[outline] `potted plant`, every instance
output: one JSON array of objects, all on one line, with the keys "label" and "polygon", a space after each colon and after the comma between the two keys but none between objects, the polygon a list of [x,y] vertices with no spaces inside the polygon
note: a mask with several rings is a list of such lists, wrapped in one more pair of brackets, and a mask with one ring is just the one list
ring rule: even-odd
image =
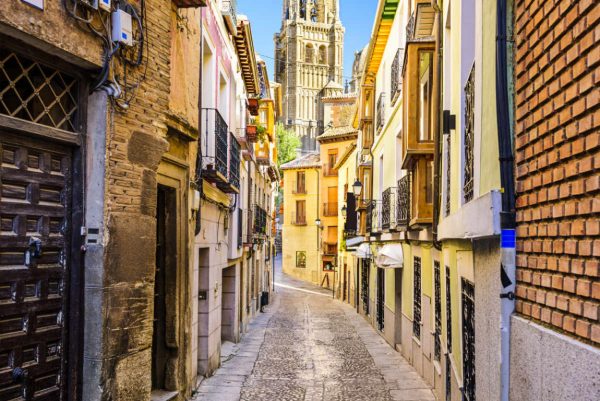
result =
[{"label": "potted plant", "polygon": [[267,139],[267,131],[266,127],[262,125],[258,125],[257,130],[257,138],[260,143],[265,143]]},{"label": "potted plant", "polygon": [[256,142],[257,138],[258,127],[255,125],[247,125],[246,128],[246,135],[248,142],[252,142],[250,143]]}]

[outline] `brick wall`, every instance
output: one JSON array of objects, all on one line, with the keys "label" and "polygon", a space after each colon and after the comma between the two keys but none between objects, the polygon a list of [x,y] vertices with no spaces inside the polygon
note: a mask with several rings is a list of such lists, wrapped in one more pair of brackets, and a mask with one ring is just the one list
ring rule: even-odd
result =
[{"label": "brick wall", "polygon": [[527,0],[515,3],[515,77],[517,210],[518,232],[517,255],[517,313],[592,344],[600,345],[600,329],[599,318],[600,296],[599,264],[600,256],[600,114],[598,85],[600,80],[600,3],[590,0],[573,1]]}]

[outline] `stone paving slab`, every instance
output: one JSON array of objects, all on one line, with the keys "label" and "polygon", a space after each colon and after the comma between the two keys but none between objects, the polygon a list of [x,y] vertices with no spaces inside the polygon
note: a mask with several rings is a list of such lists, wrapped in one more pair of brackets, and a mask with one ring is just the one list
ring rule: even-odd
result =
[{"label": "stone paving slab", "polygon": [[329,292],[318,287],[286,277],[279,273],[275,276],[279,286],[272,304],[250,324],[248,332],[237,345],[226,344],[222,367],[211,377],[203,380],[193,400],[212,401],[351,401],[355,400],[376,401],[435,401],[430,388],[403,357],[386,343],[365,320],[348,305],[332,299]]}]

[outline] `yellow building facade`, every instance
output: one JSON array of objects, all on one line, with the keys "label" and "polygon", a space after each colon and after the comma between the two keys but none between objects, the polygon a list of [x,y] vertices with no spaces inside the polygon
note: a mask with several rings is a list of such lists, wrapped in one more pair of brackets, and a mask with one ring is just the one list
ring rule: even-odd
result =
[{"label": "yellow building facade", "polygon": [[348,301],[374,326],[391,346],[401,351],[406,358],[434,388],[439,399],[455,400],[470,399],[499,399],[500,383],[500,292],[500,175],[496,121],[495,76],[495,30],[496,12],[493,4],[478,4],[468,1],[448,2],[380,0],[370,42],[366,52],[354,124],[358,131],[357,146],[342,158],[339,170],[338,197],[353,191],[351,186],[359,184],[354,211],[346,201],[347,216],[338,228],[340,265],[350,265],[351,277],[341,275],[339,297]]},{"label": "yellow building facade", "polygon": [[320,193],[321,165],[319,154],[315,153],[311,153],[280,166],[283,173],[283,183],[284,209],[282,229],[282,264],[283,272],[293,277],[318,285],[322,269],[320,261],[321,243],[321,228],[316,224],[321,212],[321,197]]}]

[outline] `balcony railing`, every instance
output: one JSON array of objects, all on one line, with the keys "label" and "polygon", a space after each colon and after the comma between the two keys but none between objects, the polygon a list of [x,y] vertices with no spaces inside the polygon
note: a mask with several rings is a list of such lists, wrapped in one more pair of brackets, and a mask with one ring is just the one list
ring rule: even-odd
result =
[{"label": "balcony railing", "polygon": [[326,217],[334,217],[338,216],[338,203],[336,202],[329,202],[323,204],[323,215]]},{"label": "balcony railing", "polygon": [[386,108],[385,99],[385,93],[381,92],[377,101],[376,112],[376,124],[377,122],[376,128],[377,132],[381,132],[380,131],[383,127],[385,123],[385,106]]},{"label": "balcony railing", "polygon": [[394,58],[391,70],[391,85],[390,98],[392,102],[395,102],[401,91],[401,83],[402,65],[404,57],[404,49],[399,48]]},{"label": "balcony railing", "polygon": [[226,182],[228,178],[228,140],[229,134],[228,127],[225,121],[216,109],[202,109],[202,120],[205,126],[205,133],[203,136],[203,149],[202,162],[203,176],[208,180],[215,183]]},{"label": "balcony railing", "polygon": [[475,67],[474,64],[471,70],[464,90],[465,94],[465,127],[464,160],[464,181],[463,188],[464,202],[466,203],[472,200],[474,195],[474,108],[475,104],[474,100],[475,72]]},{"label": "balcony railing", "polygon": [[368,214],[367,219],[371,218],[370,219],[370,229],[368,232],[373,235],[377,235],[381,234],[382,230],[382,202],[378,200],[372,200],[368,208]]},{"label": "balcony railing", "polygon": [[323,172],[324,176],[329,176],[331,177],[338,176],[338,170],[329,165],[324,165],[323,168]]},{"label": "balcony railing", "polygon": [[305,194],[307,193],[305,185],[300,184],[299,186],[296,182],[293,182],[292,185],[292,193],[295,194]]},{"label": "balcony railing", "polygon": [[237,0],[222,0],[221,11],[225,20],[227,25],[230,32],[234,33],[237,27]]},{"label": "balcony railing", "polygon": [[294,225],[303,226],[307,225],[306,218],[306,216],[304,215],[298,215],[295,213],[292,214],[291,224]]},{"label": "balcony railing", "polygon": [[266,140],[265,142],[258,143],[256,146],[256,160],[257,164],[262,165],[267,165],[267,167],[270,163],[270,153],[269,144]]},{"label": "balcony railing", "polygon": [[398,187],[397,191],[398,196],[397,205],[397,227],[406,230],[410,221],[411,195],[410,175],[407,174],[398,181]]},{"label": "balcony railing", "polygon": [[265,236],[267,233],[267,212],[263,208],[258,205],[254,205],[254,221],[253,234],[260,236]]},{"label": "balcony railing", "polygon": [[382,224],[382,229],[388,231],[392,231],[396,229],[398,224],[398,209],[397,205],[398,195],[398,187],[390,187],[385,190],[382,195],[382,214],[381,218]]},{"label": "balcony railing", "polygon": [[229,173],[229,184],[233,187],[239,191],[240,185],[240,160],[241,148],[240,144],[234,135],[230,132],[230,146]]},{"label": "balcony railing", "polygon": [[323,253],[326,255],[336,255],[337,253],[337,243],[328,242],[324,242]]}]

